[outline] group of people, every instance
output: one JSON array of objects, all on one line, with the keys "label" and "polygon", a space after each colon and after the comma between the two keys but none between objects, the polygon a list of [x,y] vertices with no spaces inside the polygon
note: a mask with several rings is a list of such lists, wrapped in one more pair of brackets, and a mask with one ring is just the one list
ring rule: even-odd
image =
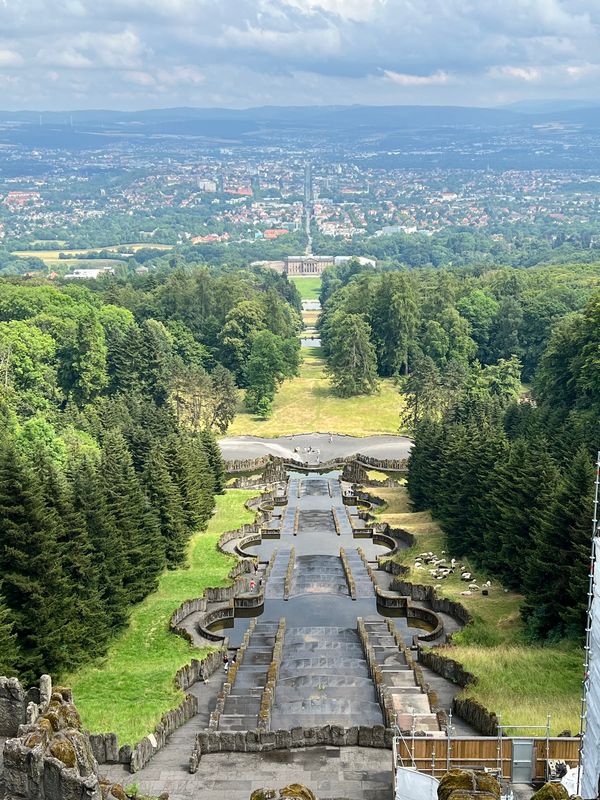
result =
[{"label": "group of people", "polygon": [[224,673],[225,671],[226,675],[231,665],[236,663],[236,654],[234,653],[230,660],[229,656],[226,652],[223,656]]}]

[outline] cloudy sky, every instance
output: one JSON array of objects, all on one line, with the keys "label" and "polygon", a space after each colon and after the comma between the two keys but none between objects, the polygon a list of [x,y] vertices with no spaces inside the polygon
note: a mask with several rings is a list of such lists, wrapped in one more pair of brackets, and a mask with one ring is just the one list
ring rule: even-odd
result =
[{"label": "cloudy sky", "polygon": [[0,0],[0,109],[143,108],[182,105],[243,107],[270,104],[431,104],[498,105],[531,98],[600,100],[600,0]]}]

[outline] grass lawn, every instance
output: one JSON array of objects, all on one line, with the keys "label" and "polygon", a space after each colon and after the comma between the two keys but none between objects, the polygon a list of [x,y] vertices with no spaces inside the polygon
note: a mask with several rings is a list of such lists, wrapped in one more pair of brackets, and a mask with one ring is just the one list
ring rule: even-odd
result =
[{"label": "grass lawn", "polygon": [[[477,593],[467,598],[459,595],[467,586],[455,572],[441,583],[439,594],[460,602],[469,610],[475,622],[453,637],[453,647],[446,654],[461,663],[478,678],[479,683],[465,690],[465,696],[471,696],[501,716],[504,724],[526,724],[545,725],[548,712],[552,714],[552,729],[555,735],[565,729],[579,731],[579,701],[581,688],[582,654],[573,645],[537,646],[526,643],[519,611],[522,597],[514,592],[506,592],[493,577],[489,597]],[[386,506],[377,516],[395,527],[401,527],[416,535],[415,547],[401,553],[399,560],[411,568],[406,580],[427,585],[437,584],[426,569],[414,570],[414,556],[421,552],[432,551],[440,556],[447,547],[445,534],[428,512],[412,513],[406,488],[377,488],[369,490],[386,500]],[[489,577],[471,566],[467,559],[461,559],[473,573],[479,586]],[[445,552],[448,560],[453,554]]]},{"label": "grass lawn", "polygon": [[194,657],[199,658],[207,651],[194,648],[168,629],[170,615],[184,600],[201,596],[204,588],[223,585],[234,560],[215,549],[220,533],[252,521],[253,515],[244,508],[244,502],[254,495],[256,491],[228,490],[225,495],[217,497],[217,507],[206,532],[197,534],[191,539],[189,547],[188,568],[163,573],[157,591],[133,608],[128,626],[114,641],[106,657],[64,678],[64,683],[72,686],[79,711],[86,728],[93,732],[114,732],[118,734],[120,744],[134,744],[154,729],[161,716],[180,702],[184,694],[175,689],[173,681],[176,671]]},{"label": "grass lawn", "polygon": [[359,436],[387,433],[397,433],[402,399],[392,380],[381,381],[381,391],[377,395],[348,398],[339,398],[332,392],[329,382],[324,373],[324,362],[320,354],[320,348],[302,348],[303,359],[299,377],[284,382],[276,395],[272,416],[267,421],[261,420],[245,410],[241,399],[238,413],[227,432],[230,436],[249,435],[272,437],[301,433],[320,432],[330,432]]},{"label": "grass lawn", "polygon": [[293,276],[288,279],[295,284],[301,296],[302,300],[318,300],[321,287],[321,277],[309,277]]}]

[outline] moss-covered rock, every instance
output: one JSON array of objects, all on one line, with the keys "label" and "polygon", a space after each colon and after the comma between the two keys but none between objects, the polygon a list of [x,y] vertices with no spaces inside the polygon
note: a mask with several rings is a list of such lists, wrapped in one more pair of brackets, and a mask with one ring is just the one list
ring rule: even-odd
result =
[{"label": "moss-covered rock", "polygon": [[52,756],[60,761],[69,768],[75,768],[77,761],[75,749],[72,743],[64,736],[55,736],[50,742],[49,747],[49,751]]},{"label": "moss-covered rock", "polygon": [[569,795],[566,789],[561,784],[555,783],[547,783],[542,787],[533,795],[532,800],[569,800]]},{"label": "moss-covered rock", "polygon": [[471,792],[485,792],[494,800],[499,800],[501,793],[501,788],[497,780],[492,776],[486,773],[477,771],[454,769],[445,774],[442,778],[438,787],[438,800],[462,800],[461,796],[454,794],[459,791],[467,792],[466,798],[471,797]]},{"label": "moss-covered rock", "polygon": [[449,797],[449,800],[495,800],[495,796],[487,792],[472,791],[464,789],[458,789],[453,791]]},{"label": "moss-covered rock", "polygon": [[259,789],[252,792],[250,800],[272,800],[276,797],[277,792],[273,789]]},{"label": "moss-covered rock", "polygon": [[298,784],[292,784],[280,790],[280,796],[287,798],[294,798],[294,800],[316,800],[314,793],[305,786]]}]

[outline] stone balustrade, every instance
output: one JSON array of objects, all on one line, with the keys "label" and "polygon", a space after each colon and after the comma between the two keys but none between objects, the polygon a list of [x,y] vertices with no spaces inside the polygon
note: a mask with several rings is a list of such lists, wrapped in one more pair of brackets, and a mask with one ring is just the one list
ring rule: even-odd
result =
[{"label": "stone balustrade", "polygon": [[333,724],[310,727],[297,726],[289,730],[265,731],[260,730],[246,731],[207,731],[199,733],[189,763],[190,773],[196,773],[202,755],[218,752],[248,752],[252,753],[301,748],[316,746],[332,746],[336,747],[355,746],[391,749],[394,735],[393,730],[382,725],[345,727]]},{"label": "stone balustrade", "polygon": [[267,673],[267,680],[265,684],[261,698],[258,720],[258,729],[264,731],[270,729],[271,713],[274,701],[276,684],[281,664],[285,636],[286,624],[285,618],[280,618],[273,648],[272,660]]},{"label": "stone balustrade", "polygon": [[344,548],[340,548],[340,558],[346,579],[350,596],[352,600],[356,600],[356,586],[355,582]]}]

